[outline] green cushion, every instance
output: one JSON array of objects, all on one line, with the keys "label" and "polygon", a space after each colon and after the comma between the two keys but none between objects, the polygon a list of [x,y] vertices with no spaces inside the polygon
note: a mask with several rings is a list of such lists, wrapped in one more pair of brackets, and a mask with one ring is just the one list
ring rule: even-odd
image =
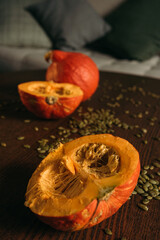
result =
[{"label": "green cushion", "polygon": [[106,19],[110,24],[112,29],[111,32],[106,35],[102,42],[104,48],[105,48],[111,53],[120,58],[124,58],[140,60],[145,60],[156,54],[160,53],[160,0],[129,0],[124,3],[117,9],[109,15]]},{"label": "green cushion", "polygon": [[5,1],[0,1],[0,45],[4,45],[20,47],[46,47],[48,48],[52,46],[51,42],[48,37],[44,31],[38,24],[32,16],[27,12],[26,12],[24,8],[29,4],[38,2],[40,0],[3,0]]}]

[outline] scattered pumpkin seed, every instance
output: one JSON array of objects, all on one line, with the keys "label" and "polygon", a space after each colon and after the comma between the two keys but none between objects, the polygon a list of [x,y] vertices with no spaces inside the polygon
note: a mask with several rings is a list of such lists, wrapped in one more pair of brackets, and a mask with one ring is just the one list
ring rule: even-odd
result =
[{"label": "scattered pumpkin seed", "polygon": [[142,132],[145,133],[147,133],[147,129],[143,128],[142,127]]},{"label": "scattered pumpkin seed", "polygon": [[149,190],[153,190],[153,185],[151,185],[150,187],[149,185]]},{"label": "scattered pumpkin seed", "polygon": [[128,240],[124,237],[122,237],[121,240]]},{"label": "scattered pumpkin seed", "polygon": [[160,200],[160,195],[159,195],[154,198],[154,199],[159,200]]},{"label": "scattered pumpkin seed", "polygon": [[153,179],[155,178],[153,174],[151,174],[153,173],[149,174],[149,177]]},{"label": "scattered pumpkin seed", "polygon": [[150,170],[153,170],[154,168],[154,166],[152,164],[150,167]]},{"label": "scattered pumpkin seed", "polygon": [[50,135],[51,140],[52,139],[53,139],[57,138],[53,135]]},{"label": "scattered pumpkin seed", "polygon": [[143,188],[145,192],[148,192],[148,187],[144,185],[143,184]]},{"label": "scattered pumpkin seed", "polygon": [[29,149],[31,146],[27,144],[26,144],[22,146],[25,146],[23,147]]},{"label": "scattered pumpkin seed", "polygon": [[1,145],[2,147],[6,147],[7,145],[5,142],[1,142]]},{"label": "scattered pumpkin seed", "polygon": [[25,122],[23,123],[30,123],[32,121],[28,119],[27,119],[23,121]]},{"label": "scattered pumpkin seed", "polygon": [[107,235],[112,235],[112,231],[108,228],[107,229],[106,227],[105,232]]},{"label": "scattered pumpkin seed", "polygon": [[149,191],[149,194],[153,197],[155,197],[159,195],[160,194],[156,191],[154,190],[150,190],[152,191]]},{"label": "scattered pumpkin seed", "polygon": [[21,140],[19,141],[24,140],[25,137],[24,136],[20,136],[16,138],[18,139],[16,140]]},{"label": "scattered pumpkin seed", "polygon": [[144,190],[141,188],[137,186],[136,185],[135,191],[140,194],[144,193]]},{"label": "scattered pumpkin seed", "polygon": [[136,195],[137,193],[134,189],[132,193],[134,195]]},{"label": "scattered pumpkin seed", "polygon": [[155,184],[156,186],[157,182],[157,181],[153,179],[151,179],[148,181],[152,184]]},{"label": "scattered pumpkin seed", "polygon": [[156,162],[153,162],[153,165],[158,168],[160,168],[160,163]]},{"label": "scattered pumpkin seed", "polygon": [[140,194],[144,197],[150,196],[149,195],[149,194],[145,192],[146,193]]},{"label": "scattered pumpkin seed", "polygon": [[145,144],[147,144],[149,142],[146,140],[141,141]]},{"label": "scattered pumpkin seed", "polygon": [[141,203],[138,203],[138,207],[144,210],[144,211],[148,211],[148,207],[145,205]]},{"label": "scattered pumpkin seed", "polygon": [[148,204],[150,202],[149,199],[145,199],[141,202],[144,204]]},{"label": "scattered pumpkin seed", "polygon": [[147,170],[142,170],[143,175],[144,174],[147,174]]},{"label": "scattered pumpkin seed", "polygon": [[38,127],[34,127],[35,132],[36,131],[39,131],[39,128]]},{"label": "scattered pumpkin seed", "polygon": [[42,159],[44,159],[46,156],[47,155],[41,154],[37,155]]},{"label": "scattered pumpkin seed", "polygon": [[150,168],[149,165],[145,165],[143,168],[146,170],[148,170]]},{"label": "scattered pumpkin seed", "polygon": [[43,127],[44,130],[47,131],[50,129],[47,127]]}]

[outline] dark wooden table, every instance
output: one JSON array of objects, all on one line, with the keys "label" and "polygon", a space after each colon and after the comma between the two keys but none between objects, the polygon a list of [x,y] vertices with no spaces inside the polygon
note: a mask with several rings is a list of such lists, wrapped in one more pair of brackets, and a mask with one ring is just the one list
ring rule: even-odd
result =
[{"label": "dark wooden table", "polygon": [[[49,135],[54,135],[59,138],[58,126],[68,127],[68,123],[71,118],[77,118],[78,114],[78,109],[70,116],[64,119],[56,120],[47,120],[39,119],[27,111],[20,101],[17,90],[17,84],[22,82],[34,80],[44,80],[45,76],[45,71],[32,71],[32,72],[6,73],[0,74],[0,240],[35,240],[39,239],[70,240],[99,240],[120,239],[125,236],[127,240],[156,240],[160,239],[160,216],[159,212],[160,206],[158,200],[152,199],[148,205],[149,211],[144,211],[136,205],[143,199],[140,195],[132,195],[131,199],[126,202],[116,214],[98,225],[89,229],[71,233],[57,231],[42,223],[24,206],[24,197],[28,181],[32,173],[41,161],[37,151],[38,143],[39,139],[46,138],[52,141]],[[89,106],[95,112],[102,109],[109,111],[111,118],[110,124],[106,118],[106,131],[129,140],[138,150],[140,154],[141,166],[152,165],[156,158],[160,158],[160,80],[120,74],[100,72],[100,85],[93,97],[89,100],[81,104],[82,108],[82,112],[87,112]],[[112,236],[108,236],[104,230],[107,227],[112,230]],[[155,173],[159,170],[155,167],[152,171],[157,181],[160,177]],[[25,136],[24,140],[18,140],[18,136]],[[115,124],[115,118],[119,118],[119,124]],[[31,123],[24,123],[25,119],[30,119]],[[25,148],[24,144],[29,144],[32,148]],[[34,130],[36,126],[39,131]],[[76,136],[80,136],[79,131]],[[92,131],[96,131],[95,127]]]}]

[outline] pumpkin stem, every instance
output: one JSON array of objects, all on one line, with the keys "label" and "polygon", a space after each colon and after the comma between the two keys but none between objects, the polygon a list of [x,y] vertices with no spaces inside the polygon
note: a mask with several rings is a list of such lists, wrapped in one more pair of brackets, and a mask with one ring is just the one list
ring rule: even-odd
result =
[{"label": "pumpkin stem", "polygon": [[47,52],[44,56],[45,59],[48,63],[51,59],[52,55],[52,51]]}]

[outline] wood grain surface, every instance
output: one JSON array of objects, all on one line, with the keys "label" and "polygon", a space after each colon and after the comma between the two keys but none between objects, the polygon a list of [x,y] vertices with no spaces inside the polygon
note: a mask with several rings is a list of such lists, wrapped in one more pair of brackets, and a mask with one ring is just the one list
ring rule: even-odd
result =
[{"label": "wood grain surface", "polygon": [[[160,200],[152,199],[148,205],[149,210],[145,211],[136,206],[143,199],[139,194],[133,196],[122,206],[118,212],[108,219],[96,226],[92,228],[76,232],[63,232],[57,231],[42,223],[24,206],[24,197],[28,181],[31,175],[42,159],[37,154],[38,140],[44,138],[50,139],[50,135],[55,135],[58,139],[58,126],[68,127],[69,119],[78,117],[78,109],[70,116],[64,119],[54,120],[49,120],[39,119],[25,109],[25,107],[21,104],[17,90],[18,83],[35,80],[44,80],[45,76],[45,71],[29,71],[31,72],[4,73],[0,75],[0,240],[45,240],[49,239],[60,240],[117,240],[124,237],[128,240],[160,240]],[[114,117],[119,119],[120,125],[110,123],[106,131],[126,139],[132,143],[138,150],[140,154],[141,166],[151,165],[160,155],[160,80],[121,74],[100,72],[100,84],[94,96],[89,100],[81,104],[82,112],[87,112],[89,107],[94,109],[94,112],[101,109],[108,110]],[[158,181],[160,178],[156,173],[159,169],[155,167],[152,171]],[[105,231],[106,227],[112,230],[112,236],[107,235]],[[16,140],[20,136],[25,136],[24,140]],[[29,144],[31,148],[24,148],[24,144]],[[23,121],[27,119],[32,120],[28,124]],[[35,131],[35,127],[38,127],[39,131]],[[79,132],[78,134],[70,137],[80,136]],[[44,130],[46,126],[49,130]],[[139,133],[142,137],[137,137]]]}]

